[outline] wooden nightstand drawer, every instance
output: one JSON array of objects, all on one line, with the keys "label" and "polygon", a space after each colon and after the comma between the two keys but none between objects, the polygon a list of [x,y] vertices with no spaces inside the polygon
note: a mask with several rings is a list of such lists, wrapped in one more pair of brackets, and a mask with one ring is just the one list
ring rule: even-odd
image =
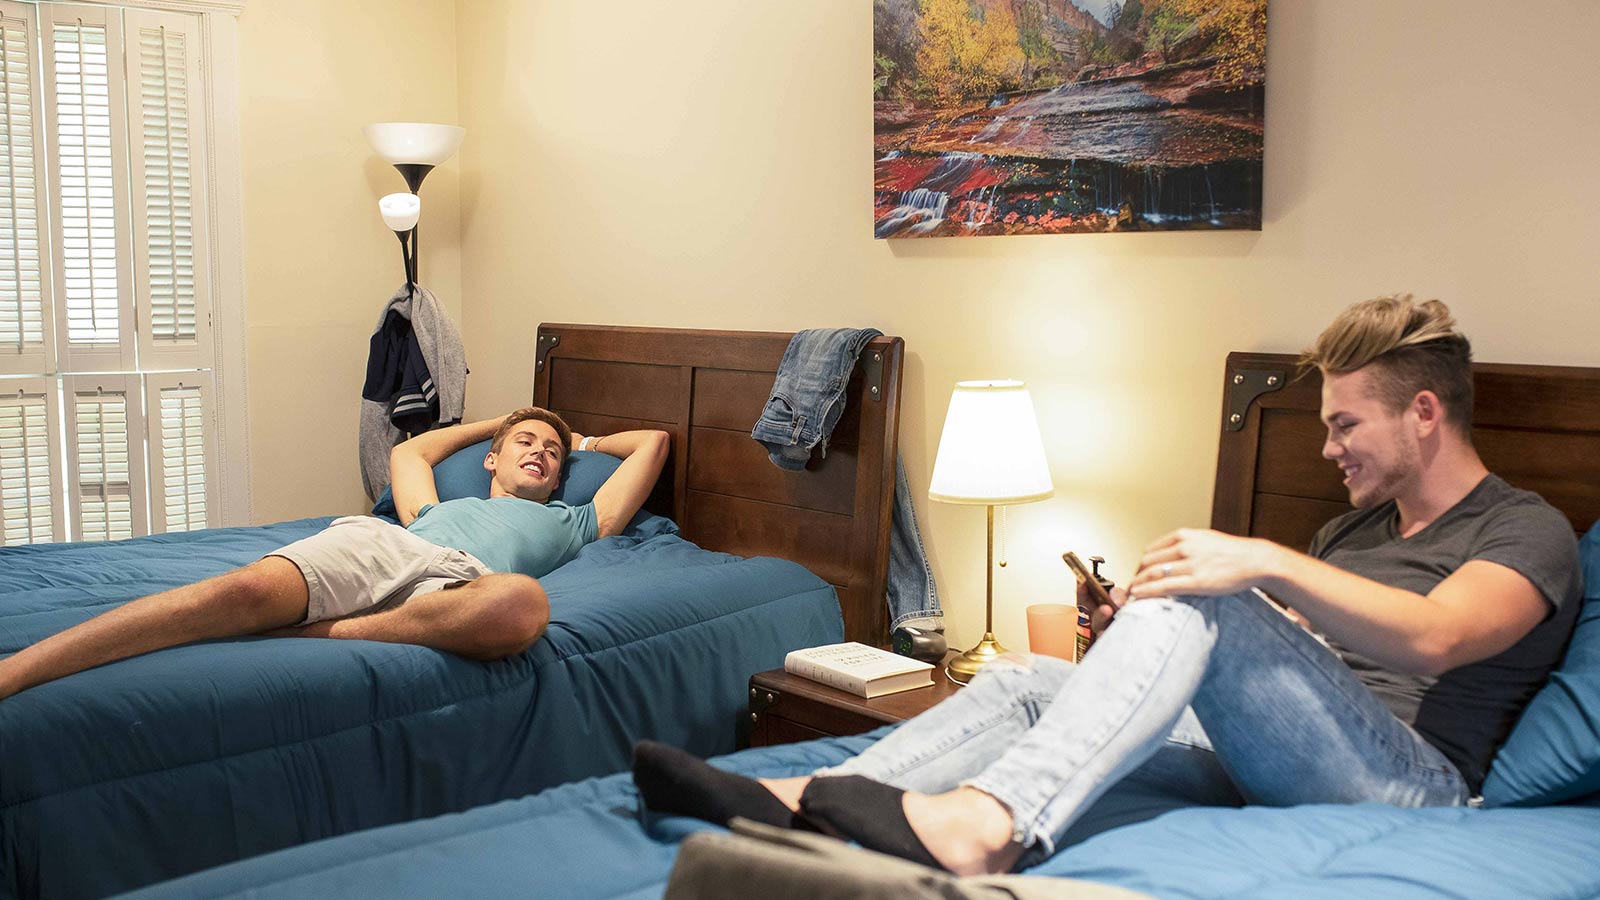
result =
[{"label": "wooden nightstand drawer", "polygon": [[777,669],[755,674],[750,683],[749,743],[755,747],[861,733],[917,715],[954,693],[959,687],[947,679],[941,666],[933,673],[935,680],[932,686],[868,700]]}]

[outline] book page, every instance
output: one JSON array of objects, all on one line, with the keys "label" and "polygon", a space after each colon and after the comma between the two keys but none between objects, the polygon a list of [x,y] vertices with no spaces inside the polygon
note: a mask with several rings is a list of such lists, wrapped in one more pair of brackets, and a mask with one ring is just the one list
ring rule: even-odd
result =
[{"label": "book page", "polygon": [[800,658],[828,667],[844,671],[868,681],[895,674],[933,668],[930,664],[904,657],[859,643],[846,643],[796,651]]}]

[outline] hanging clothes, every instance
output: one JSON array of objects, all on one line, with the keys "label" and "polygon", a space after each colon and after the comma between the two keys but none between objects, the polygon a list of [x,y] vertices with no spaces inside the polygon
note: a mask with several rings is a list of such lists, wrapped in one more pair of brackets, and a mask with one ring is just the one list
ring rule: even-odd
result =
[{"label": "hanging clothes", "polygon": [[[770,395],[751,436],[766,447],[772,463],[790,471],[803,470],[817,447],[825,459],[828,439],[846,405],[845,393],[860,352],[881,332],[876,329],[807,329],[794,335],[782,359]],[[901,458],[897,455],[886,600],[891,630],[905,624],[932,630],[942,630],[943,620],[937,588],[917,527],[909,485]]]},{"label": "hanging clothes", "polygon": [[426,288],[401,286],[385,304],[369,344],[369,357],[360,415],[359,455],[363,484],[369,498],[376,498],[389,483],[389,454],[394,445],[413,435],[438,427],[460,423],[463,413],[467,370],[464,347],[457,328],[436,298]]}]

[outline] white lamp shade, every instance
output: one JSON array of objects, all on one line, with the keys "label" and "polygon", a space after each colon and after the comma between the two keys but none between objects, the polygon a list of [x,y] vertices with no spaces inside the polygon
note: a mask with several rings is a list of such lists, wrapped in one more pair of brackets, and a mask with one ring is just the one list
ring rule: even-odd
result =
[{"label": "white lamp shade", "polygon": [[456,153],[464,137],[464,129],[457,126],[423,123],[376,123],[364,127],[364,135],[375,151],[392,165],[415,164],[434,166],[440,165]]},{"label": "white lamp shade", "polygon": [[941,502],[977,505],[1000,505],[1024,503],[1047,499],[1054,491],[1030,395],[1022,381],[975,381],[958,383],[953,392],[938,449],[929,491],[930,499]]},{"label": "white lamp shade", "polygon": [[387,195],[379,199],[379,209],[386,225],[392,230],[399,232],[407,232],[416,226],[420,215],[420,197],[415,194],[402,192]]}]

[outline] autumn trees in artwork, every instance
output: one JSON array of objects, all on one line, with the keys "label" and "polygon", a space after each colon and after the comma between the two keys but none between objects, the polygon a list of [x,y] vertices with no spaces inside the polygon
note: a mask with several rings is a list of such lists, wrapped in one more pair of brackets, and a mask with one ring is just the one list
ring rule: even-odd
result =
[{"label": "autumn trees in artwork", "polygon": [[1226,81],[1241,84],[1260,77],[1265,67],[1266,39],[1266,0],[1168,0],[1175,16],[1205,23],[1208,31],[1216,36],[1211,48],[1219,59],[1218,75]]},{"label": "autumn trees in artwork", "polygon": [[1213,63],[1218,80],[1239,85],[1261,81],[1264,64],[1266,0],[1112,0],[875,0],[874,90],[876,98],[947,107],[1009,91],[1036,89],[1113,74],[1132,74],[1159,66],[1194,60]]},{"label": "autumn trees in artwork", "polygon": [[1000,3],[976,17],[971,16],[968,0],[921,0],[923,16],[918,26],[922,42],[916,55],[918,86],[941,105],[949,105],[967,97],[981,97],[1018,82],[1023,73],[1026,56],[1021,46],[1016,18],[1009,3]]}]

